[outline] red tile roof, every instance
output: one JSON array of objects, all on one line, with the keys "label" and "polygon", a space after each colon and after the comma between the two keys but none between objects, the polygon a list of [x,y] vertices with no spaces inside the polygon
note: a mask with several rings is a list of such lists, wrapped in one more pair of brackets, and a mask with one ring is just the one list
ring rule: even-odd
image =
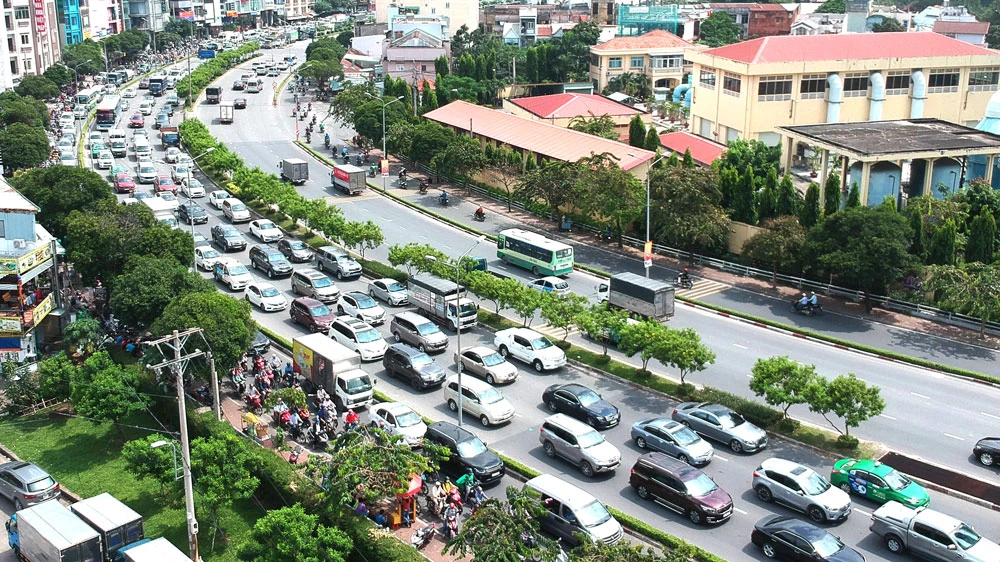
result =
[{"label": "red tile roof", "polygon": [[746,63],[810,62],[837,60],[865,60],[891,58],[913,58],[988,55],[996,57],[996,52],[935,33],[925,32],[896,32],[892,33],[840,34],[808,36],[770,36],[707,50],[703,53]]},{"label": "red tile roof", "polygon": [[605,42],[591,48],[596,51],[637,50],[644,50],[661,48],[680,47],[690,47],[692,44],[673,34],[664,30],[655,30],[639,36],[635,36],[617,37]]},{"label": "red tile roof", "polygon": [[750,12],[783,12],[787,14],[789,12],[780,4],[753,4],[750,8]]},{"label": "red tile roof", "polygon": [[722,155],[727,147],[723,145],[685,131],[681,131],[659,135],[660,143],[667,148],[682,155],[686,150],[690,149],[692,157],[697,163],[708,166]]},{"label": "red tile roof", "polygon": [[613,101],[603,96],[584,94],[563,93],[557,94],[511,99],[510,102],[541,118],[552,119],[570,118],[579,116],[588,118],[592,116],[631,116],[642,113],[641,111]]},{"label": "red tile roof", "polygon": [[425,118],[462,131],[467,131],[471,128],[473,133],[514,147],[521,148],[558,161],[573,162],[593,154],[609,153],[613,155],[622,169],[629,170],[654,159],[655,153],[610,140],[513,115],[459,100],[424,114]]},{"label": "red tile roof", "polygon": [[944,34],[964,34],[985,35],[989,32],[990,22],[969,22],[947,21],[937,20],[933,27],[933,32]]}]

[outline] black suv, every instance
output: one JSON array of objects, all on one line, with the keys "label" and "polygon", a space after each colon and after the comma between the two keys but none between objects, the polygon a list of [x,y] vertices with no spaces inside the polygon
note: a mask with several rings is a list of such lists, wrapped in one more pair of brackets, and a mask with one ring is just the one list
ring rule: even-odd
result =
[{"label": "black suv", "polygon": [[456,479],[469,469],[473,471],[476,480],[483,485],[500,481],[505,473],[505,466],[502,460],[492,451],[474,434],[449,422],[436,422],[428,426],[425,438],[438,445],[447,447],[451,453],[448,461],[442,463],[442,470]]},{"label": "black suv", "polygon": [[177,210],[178,221],[185,224],[202,224],[208,222],[208,215],[204,208],[193,202],[189,202],[179,206]]},{"label": "black suv", "polygon": [[289,260],[293,262],[310,262],[313,258],[313,253],[309,246],[299,240],[284,238],[278,242],[278,250]]},{"label": "black suv", "polygon": [[442,385],[445,378],[445,373],[443,368],[435,363],[427,354],[409,345],[402,343],[391,344],[383,358],[383,365],[389,377],[401,377],[408,381],[414,390],[423,390],[428,388]]},{"label": "black suv", "polygon": [[213,241],[224,251],[243,251],[246,247],[246,242],[241,233],[235,226],[225,224],[221,224],[212,227],[211,232]]},{"label": "black suv", "polygon": [[252,268],[266,273],[269,279],[277,276],[288,276],[292,274],[292,267],[281,252],[274,248],[258,246],[255,246],[250,249],[249,256]]}]

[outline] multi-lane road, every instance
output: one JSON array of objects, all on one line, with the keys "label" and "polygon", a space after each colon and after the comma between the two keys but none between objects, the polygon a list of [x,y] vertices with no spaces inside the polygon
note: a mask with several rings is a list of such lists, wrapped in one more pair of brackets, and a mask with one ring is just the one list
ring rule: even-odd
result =
[{"label": "multi-lane road", "polygon": [[[684,519],[638,499],[628,487],[628,469],[640,453],[629,440],[629,426],[637,420],[670,414],[673,404],[662,396],[572,368],[541,375],[523,367],[518,381],[502,389],[519,413],[509,425],[483,429],[471,418],[465,421],[494,448],[537,469],[553,473],[583,487],[607,503],[731,560],[761,557],[747,542],[753,523],[767,513],[785,513],[786,509],[760,503],[749,490],[752,471],[763,457],[782,456],[805,463],[827,474],[832,461],[795,444],[775,441],[770,449],[753,456],[736,456],[721,448],[706,472],[733,495],[737,509],[732,521],[715,528],[697,528]],[[885,443],[894,449],[943,462],[994,480],[997,474],[973,465],[969,457],[972,441],[997,425],[996,395],[980,386],[770,332],[748,328],[712,314],[681,308],[671,325],[695,328],[718,355],[717,363],[693,379],[744,395],[750,366],[757,357],[786,354],[800,361],[816,364],[821,374],[831,377],[851,370],[869,382],[883,387],[889,407],[883,416],[865,424],[856,434]],[[218,137],[252,165],[275,167],[281,158],[296,157],[310,161],[312,180],[300,189],[308,197],[322,196],[340,207],[348,220],[373,219],[382,226],[387,243],[426,242],[455,257],[473,245],[475,238],[371,193],[349,199],[330,188],[326,169],[291,143],[295,133],[287,94],[276,109],[271,103],[271,94],[234,94],[227,88],[244,70],[236,69],[220,79],[228,97],[247,97],[249,109],[237,111],[234,125],[217,124],[218,106],[198,105],[196,113]],[[623,465],[614,473],[587,480],[566,463],[546,458],[537,443],[537,428],[547,413],[540,401],[541,391],[551,383],[573,380],[591,386],[623,411],[621,425],[604,433],[623,453]],[[378,380],[379,389],[435,419],[453,419],[438,390],[419,393],[385,376],[379,362],[366,365]],[[868,515],[875,506],[856,500],[854,515],[833,531],[873,560],[889,559],[879,541],[867,532]],[[1000,524],[990,511],[932,491],[932,506],[971,522],[988,537],[1000,537]],[[284,312],[265,314],[255,311],[256,320],[289,339],[304,333]],[[598,280],[576,272],[569,277],[574,292],[592,294]],[[491,345],[493,339],[483,328],[466,333],[462,343]],[[208,224],[194,227],[208,239],[211,226],[225,221],[204,199],[199,201],[212,215]],[[352,133],[326,122],[338,145]],[[824,421],[803,409],[795,409],[796,416],[818,425]],[[364,289],[364,281],[339,283],[341,290]],[[287,279],[271,282],[292,299]],[[452,371],[449,351],[435,359]],[[481,246],[473,254],[494,256],[489,246]],[[385,258],[385,246],[370,252],[375,258]],[[229,254],[248,264],[246,252]],[[303,56],[300,42],[291,52]],[[134,157],[129,152],[128,166],[134,169]],[[524,271],[508,271],[525,280]],[[155,159],[162,160],[162,152],[157,149]],[[490,268],[501,266],[492,258]],[[257,243],[246,233],[249,245]],[[422,197],[410,190],[408,197]],[[163,172],[168,165],[156,164]]]}]

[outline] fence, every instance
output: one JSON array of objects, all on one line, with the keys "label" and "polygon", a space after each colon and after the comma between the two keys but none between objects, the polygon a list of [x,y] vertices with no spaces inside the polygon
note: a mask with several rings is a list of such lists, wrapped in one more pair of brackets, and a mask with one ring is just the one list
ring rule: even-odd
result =
[{"label": "fence", "polygon": [[[979,330],[981,322],[979,318],[885,296],[872,294],[868,296],[872,304],[890,310],[970,329]],[[772,278],[772,272],[753,267],[658,244],[653,244],[653,250],[655,254],[666,256],[681,260],[689,260],[691,263],[746,277]],[[775,276],[776,280],[799,289],[817,292],[829,296],[835,296],[856,302],[862,301],[864,297],[863,291],[847,288],[802,277],[779,273]],[[476,185],[442,175],[425,165],[416,163],[400,157],[407,162],[407,166],[415,166],[418,171],[426,175],[436,177],[441,181],[463,186],[471,193],[507,205],[506,199]],[[643,249],[644,240],[628,236],[623,236],[623,244],[638,249]],[[986,322],[985,331],[993,335],[1000,335],[1000,322]],[[597,228],[587,225],[574,223],[573,228],[595,234],[599,232]],[[510,208],[539,216],[517,201],[512,201]],[[547,214],[542,217],[554,221],[554,216]]]}]

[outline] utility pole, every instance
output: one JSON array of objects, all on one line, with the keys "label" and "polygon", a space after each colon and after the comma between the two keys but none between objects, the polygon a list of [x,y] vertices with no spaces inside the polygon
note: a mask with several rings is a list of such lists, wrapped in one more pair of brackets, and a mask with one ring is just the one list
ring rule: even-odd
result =
[{"label": "utility pole", "polygon": [[185,498],[186,514],[190,557],[195,562],[199,561],[197,536],[198,524],[195,515],[192,474],[191,473],[190,445],[187,422],[184,386],[184,372],[192,359],[204,356],[208,358],[212,374],[212,386],[216,417],[220,417],[220,400],[217,378],[211,353],[197,349],[192,352],[186,352],[183,347],[192,336],[197,336],[207,345],[201,328],[192,328],[180,332],[176,330],[169,336],[149,342],[149,347],[156,347],[164,359],[160,364],[146,366],[156,372],[168,369],[174,375],[177,390]]}]

